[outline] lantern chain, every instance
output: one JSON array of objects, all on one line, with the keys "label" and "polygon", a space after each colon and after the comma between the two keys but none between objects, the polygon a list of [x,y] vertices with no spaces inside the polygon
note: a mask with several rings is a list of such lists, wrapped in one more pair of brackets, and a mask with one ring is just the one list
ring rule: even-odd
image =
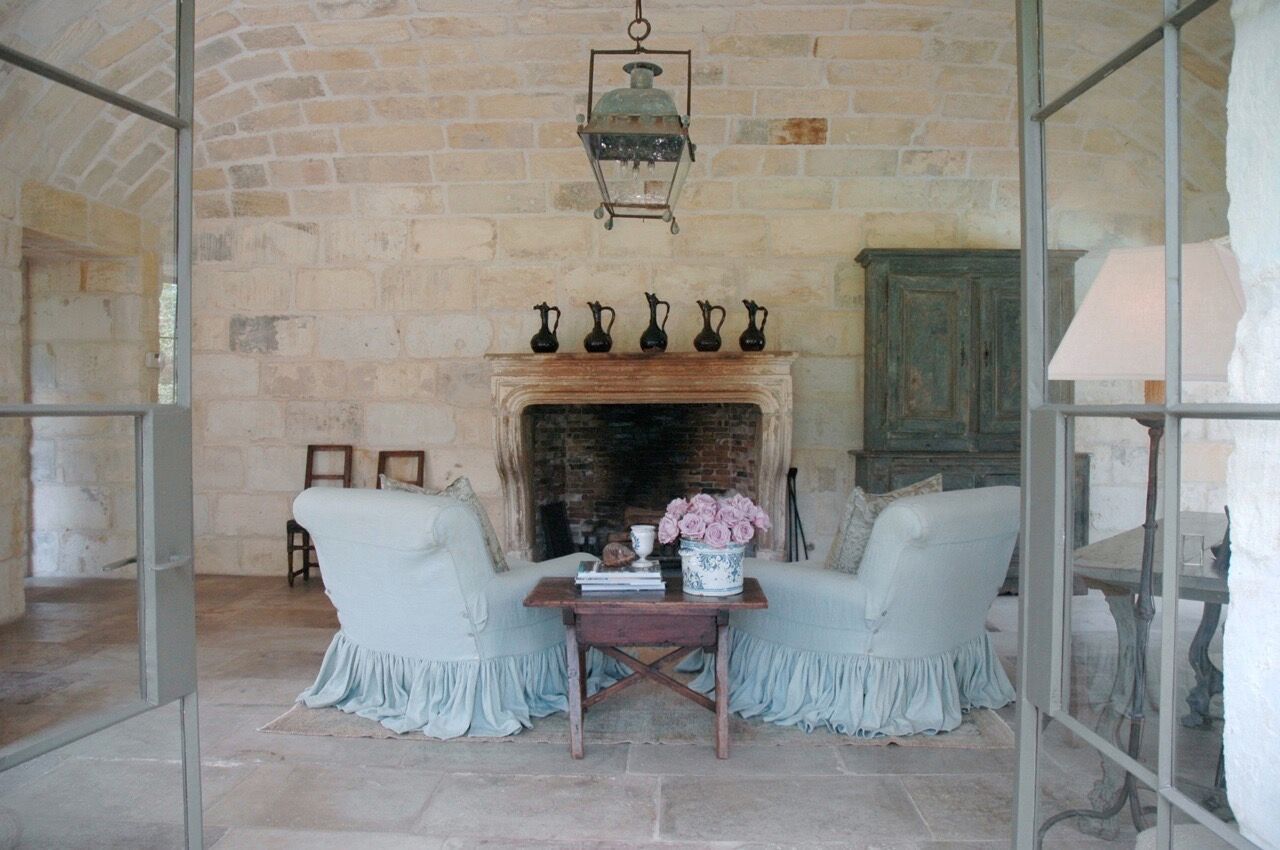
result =
[{"label": "lantern chain", "polygon": [[633,20],[628,24],[627,31],[628,36],[635,42],[635,51],[644,53],[645,49],[642,45],[643,40],[648,37],[651,32],[651,23],[643,16],[642,0],[636,0]]}]

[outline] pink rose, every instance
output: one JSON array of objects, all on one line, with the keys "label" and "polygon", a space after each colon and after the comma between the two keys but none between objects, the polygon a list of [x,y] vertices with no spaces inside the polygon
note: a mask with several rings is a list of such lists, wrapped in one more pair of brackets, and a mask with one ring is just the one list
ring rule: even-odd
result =
[{"label": "pink rose", "polygon": [[701,514],[695,512],[691,512],[682,517],[678,522],[678,529],[681,535],[690,540],[700,540],[702,539],[707,527],[706,521]]},{"label": "pink rose", "polygon": [[707,524],[716,521],[717,515],[717,510],[715,506],[699,505],[692,510],[702,517]]},{"label": "pink rose", "polygon": [[704,541],[709,545],[716,548],[722,548],[729,544],[732,538],[732,534],[728,525],[720,522],[713,522],[706,527]]},{"label": "pink rose", "polygon": [[741,520],[732,526],[732,539],[735,544],[744,544],[749,542],[754,536],[755,529],[751,522],[746,520]]},{"label": "pink rose", "polygon": [[757,528],[763,530],[768,530],[771,526],[770,520],[766,512],[762,508],[755,507],[751,519],[752,524]]},{"label": "pink rose", "polygon": [[743,513],[733,505],[725,503],[721,506],[716,519],[732,527],[745,518]]},{"label": "pink rose", "polygon": [[674,519],[672,520],[677,520],[684,516],[689,511],[689,504],[685,499],[678,498],[671,501],[666,508],[666,514]]},{"label": "pink rose", "polygon": [[708,507],[712,509],[716,509],[717,503],[715,497],[705,493],[699,493],[691,498],[689,502],[691,510],[698,510]]},{"label": "pink rose", "polygon": [[658,526],[657,535],[660,542],[664,544],[669,544],[675,541],[679,535],[679,527],[676,519],[669,515],[663,517]]}]

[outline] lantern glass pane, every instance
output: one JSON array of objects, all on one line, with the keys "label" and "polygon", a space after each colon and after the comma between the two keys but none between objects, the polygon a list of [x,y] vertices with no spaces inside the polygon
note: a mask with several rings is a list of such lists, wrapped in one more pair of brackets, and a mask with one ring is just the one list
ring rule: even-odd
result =
[{"label": "lantern glass pane", "polygon": [[686,146],[676,167],[668,200],[668,205],[673,211],[677,204],[686,179],[691,169],[693,161],[693,144]]},{"label": "lantern glass pane", "polygon": [[627,133],[595,133],[590,136],[589,150],[593,158],[604,161],[674,162],[679,160],[686,146],[686,136],[679,134]]},{"label": "lantern glass pane", "polygon": [[667,207],[669,193],[677,168],[677,163],[673,162],[612,162],[602,164],[608,186],[608,192],[613,204],[619,207],[655,209]]}]

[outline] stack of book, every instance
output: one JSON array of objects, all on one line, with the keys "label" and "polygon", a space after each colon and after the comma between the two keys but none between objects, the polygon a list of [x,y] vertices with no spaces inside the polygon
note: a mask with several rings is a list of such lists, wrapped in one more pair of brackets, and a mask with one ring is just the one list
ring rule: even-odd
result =
[{"label": "stack of book", "polygon": [[596,560],[585,560],[580,563],[575,583],[583,593],[604,592],[657,591],[665,591],[665,584],[661,576],[660,565],[655,562],[645,565],[606,566],[603,562]]}]

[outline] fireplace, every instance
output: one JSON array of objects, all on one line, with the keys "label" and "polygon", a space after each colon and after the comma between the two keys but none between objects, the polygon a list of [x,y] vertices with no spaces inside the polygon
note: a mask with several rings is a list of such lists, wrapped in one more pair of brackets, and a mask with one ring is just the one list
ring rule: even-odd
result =
[{"label": "fireplace", "polygon": [[[504,500],[503,530],[507,549],[529,559],[536,554],[538,502],[554,493],[592,499],[591,519],[579,505],[580,529],[601,517],[626,525],[626,508],[641,509],[693,489],[739,490],[754,498],[774,519],[774,529],[759,538],[759,555],[776,558],[784,548],[786,474],[790,463],[792,423],[792,353],[720,353],[491,355],[497,460]],[[602,439],[587,440],[587,431],[613,429],[641,437],[640,450],[650,454],[633,465],[649,472],[623,480],[615,460],[594,454]],[[664,431],[692,445],[682,451],[679,478],[657,480],[675,451],[665,443],[654,449]],[[622,491],[585,488],[570,491],[569,477],[608,476]],[[568,457],[569,449],[592,446],[592,458]],[[705,439],[725,445],[707,447]],[[648,492],[634,488],[652,483]]]},{"label": "fireplace", "polygon": [[[531,444],[531,469],[534,504],[540,516],[545,505],[563,501],[574,548],[599,553],[604,544],[619,537],[634,522],[655,522],[671,498],[701,491],[716,493],[737,491],[755,499],[760,411],[755,405],[738,403],[650,404],[601,405],[532,405],[524,413]],[[535,524],[536,556],[548,556],[542,521]]]}]

